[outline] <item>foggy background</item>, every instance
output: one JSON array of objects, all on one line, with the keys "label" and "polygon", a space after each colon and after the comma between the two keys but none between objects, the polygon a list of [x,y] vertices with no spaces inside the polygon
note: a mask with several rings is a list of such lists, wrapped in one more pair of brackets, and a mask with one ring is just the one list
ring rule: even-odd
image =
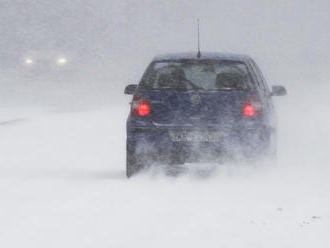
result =
[{"label": "foggy background", "polygon": [[[125,84],[138,81],[147,64],[155,54],[182,51],[195,51],[197,46],[196,18],[201,18],[201,30],[202,50],[250,54],[259,63],[270,83],[280,83],[290,87],[302,88],[301,81],[309,82],[302,87],[321,85],[329,76],[327,69],[329,62],[329,48],[330,35],[328,31],[329,15],[329,4],[325,1],[237,1],[146,1],[87,1],[82,0],[64,1],[10,1],[2,0],[0,4],[1,22],[1,36],[0,44],[1,54],[25,54],[28,50],[45,49],[64,49],[74,51],[77,55],[75,59],[79,61],[79,74],[62,85],[52,84],[47,87],[50,91],[60,88],[67,92],[71,89],[73,97],[78,98],[84,94],[82,88],[86,89],[89,96],[102,94],[102,98],[120,94]],[[13,102],[25,99],[34,100],[31,95],[37,96],[43,87],[36,83],[27,85],[25,78],[13,82],[13,76],[3,73],[1,98]],[[7,93],[7,89],[16,90],[27,87],[26,91],[16,92],[13,100]],[[7,70],[6,65],[2,65],[2,70]],[[71,88],[80,89],[77,93]],[[15,75],[15,70],[10,72]],[[47,94],[43,92],[47,99]]]},{"label": "foggy background", "polygon": [[[195,247],[218,245],[225,247],[329,247],[330,242],[327,232],[330,228],[329,195],[330,132],[329,101],[330,66],[329,45],[330,2],[326,1],[283,0],[177,1],[132,0],[92,1],[82,0],[32,1],[0,0],[0,246],[7,247],[91,247],[96,244],[100,247],[163,246],[188,246]],[[124,177],[125,161],[125,122],[128,114],[130,97],[123,94],[124,87],[129,83],[137,83],[153,56],[159,53],[197,51],[197,17],[201,25],[201,50],[247,54],[256,60],[269,84],[282,84],[288,89],[288,96],[274,98],[279,118],[279,162],[276,168],[261,167],[263,169],[223,167],[215,177],[204,180],[187,177],[176,179],[141,175],[128,182]],[[73,72],[69,78],[56,74],[26,77],[20,60],[29,50],[65,50],[71,55]]]}]

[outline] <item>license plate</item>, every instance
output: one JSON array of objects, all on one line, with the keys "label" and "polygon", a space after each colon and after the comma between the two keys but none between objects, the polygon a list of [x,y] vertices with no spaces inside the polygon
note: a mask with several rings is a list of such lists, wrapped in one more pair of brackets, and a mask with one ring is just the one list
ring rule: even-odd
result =
[{"label": "license plate", "polygon": [[220,139],[220,133],[215,131],[190,131],[182,130],[178,131],[176,130],[174,131],[170,131],[170,137],[172,142],[218,142]]}]

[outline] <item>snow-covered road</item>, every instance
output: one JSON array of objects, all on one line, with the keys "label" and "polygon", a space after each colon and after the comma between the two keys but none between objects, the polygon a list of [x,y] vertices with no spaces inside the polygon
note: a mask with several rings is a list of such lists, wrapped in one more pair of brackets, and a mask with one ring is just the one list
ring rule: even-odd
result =
[{"label": "snow-covered road", "polygon": [[[250,168],[246,166],[222,166],[214,176],[203,178],[187,175],[176,178],[146,174],[127,180],[124,173],[125,147],[125,120],[127,113],[127,104],[113,104],[99,109],[77,112],[52,111],[33,108],[1,108],[0,136],[0,247],[24,247],[39,248],[50,247],[213,247],[330,247],[330,204],[329,155],[325,151],[329,141],[327,122],[318,127],[312,126],[324,117],[321,110],[302,125],[294,126],[292,122],[304,117],[305,111],[312,111],[312,106],[304,105],[304,110],[293,116],[290,99],[279,107],[281,127],[279,167]],[[287,116],[291,121],[283,121]]]}]

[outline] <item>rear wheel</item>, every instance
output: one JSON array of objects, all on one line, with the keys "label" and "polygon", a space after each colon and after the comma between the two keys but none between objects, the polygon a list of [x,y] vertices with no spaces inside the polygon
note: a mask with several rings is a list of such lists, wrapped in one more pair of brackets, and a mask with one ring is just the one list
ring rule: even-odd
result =
[{"label": "rear wheel", "polygon": [[264,159],[274,161],[272,160],[276,161],[277,154],[276,133],[275,131],[265,130],[265,131],[256,135],[254,135],[250,136],[244,144],[243,153],[245,158],[257,160]]},{"label": "rear wheel", "polygon": [[142,155],[139,154],[135,151],[127,150],[126,153],[126,176],[129,178],[136,174],[142,169],[143,169],[143,160]]},{"label": "rear wheel", "polygon": [[265,153],[267,159],[268,159],[275,164],[277,163],[277,135],[276,131],[275,131],[270,134],[270,137],[267,149],[266,154]]}]

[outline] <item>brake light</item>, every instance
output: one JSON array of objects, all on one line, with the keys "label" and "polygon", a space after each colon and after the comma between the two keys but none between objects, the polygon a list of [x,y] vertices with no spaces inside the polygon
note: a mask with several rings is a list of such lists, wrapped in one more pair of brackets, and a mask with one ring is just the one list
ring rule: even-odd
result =
[{"label": "brake light", "polygon": [[137,111],[139,116],[148,116],[150,113],[150,106],[148,102],[142,102],[144,103],[140,103],[138,106]]},{"label": "brake light", "polygon": [[243,115],[249,117],[254,117],[256,113],[255,108],[254,106],[250,104],[246,104],[243,109]]},{"label": "brake light", "polygon": [[135,95],[133,98],[132,107],[132,115],[139,116],[146,116],[150,115],[151,111],[150,105],[148,100],[147,97],[139,95]]}]

